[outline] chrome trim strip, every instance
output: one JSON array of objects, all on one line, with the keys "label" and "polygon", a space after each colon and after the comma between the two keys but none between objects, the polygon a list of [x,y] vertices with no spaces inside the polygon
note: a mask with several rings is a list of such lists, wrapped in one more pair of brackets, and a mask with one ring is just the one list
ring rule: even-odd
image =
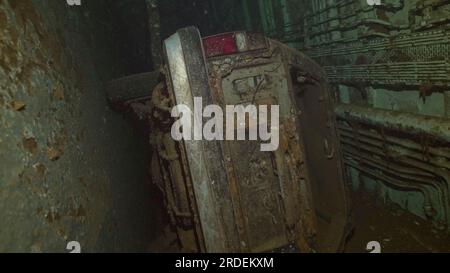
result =
[{"label": "chrome trim strip", "polygon": [[[186,149],[188,162],[190,170],[192,181],[205,244],[206,251],[214,253],[225,252],[228,250],[223,228],[220,217],[221,215],[214,198],[213,183],[208,170],[207,161],[203,152],[203,141],[196,141],[184,141]],[[176,33],[169,38],[164,42],[167,60],[169,67],[170,74],[173,91],[177,105],[182,104],[187,105],[190,109],[194,109],[193,93],[190,86],[188,69],[184,55],[180,34]],[[198,37],[200,40],[200,33]]]}]

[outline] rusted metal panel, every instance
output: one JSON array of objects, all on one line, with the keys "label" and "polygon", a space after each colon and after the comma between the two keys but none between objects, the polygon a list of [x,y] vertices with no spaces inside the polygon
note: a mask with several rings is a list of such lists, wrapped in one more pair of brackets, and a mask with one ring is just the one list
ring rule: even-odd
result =
[{"label": "rusted metal panel", "polygon": [[[332,103],[323,70],[312,61],[299,52],[291,49],[275,41],[269,41],[269,49],[263,51],[212,59],[208,61],[213,96],[218,104],[277,104],[281,106],[280,129],[281,141],[279,149],[271,154],[259,154],[250,143],[237,143],[225,144],[230,155],[230,160],[225,160],[233,186],[232,197],[236,215],[244,219],[237,219],[240,237],[247,251],[264,251],[294,242],[300,251],[335,251],[341,247],[348,227],[348,207],[347,192],[343,177],[339,146],[335,129]],[[305,114],[312,124],[319,124],[324,127],[316,136],[308,136],[312,133],[301,120]],[[326,192],[311,184],[322,183],[324,188],[328,188],[328,208],[318,206]],[[317,214],[332,214],[332,220],[318,225]],[[307,140],[316,138],[320,141],[320,145],[309,150],[305,149]],[[316,106],[308,109],[301,110],[302,99],[308,100],[302,103]],[[299,78],[304,79],[299,84],[303,89],[295,87],[293,83]],[[316,159],[307,159],[314,154],[320,154]],[[307,92],[311,98],[301,98]],[[323,163],[327,171],[320,170]],[[323,153],[325,145],[329,149]],[[296,76],[291,75],[295,70]]]},{"label": "rusted metal panel", "polygon": [[350,201],[348,199],[348,189],[345,184],[340,142],[337,136],[337,129],[334,111],[334,102],[327,81],[325,72],[313,61],[304,55],[289,48],[286,55],[291,67],[292,86],[295,95],[293,99],[296,103],[299,111],[299,123],[298,127],[301,131],[305,155],[305,163],[308,167],[312,196],[314,202],[317,221],[317,248],[323,252],[333,252],[342,247],[350,227],[349,222]]}]

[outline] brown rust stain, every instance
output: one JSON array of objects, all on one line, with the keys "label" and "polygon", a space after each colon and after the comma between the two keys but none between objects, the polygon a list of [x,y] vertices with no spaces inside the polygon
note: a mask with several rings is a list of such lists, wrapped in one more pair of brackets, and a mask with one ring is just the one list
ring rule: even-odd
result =
[{"label": "brown rust stain", "polygon": [[[5,43],[1,43],[4,45],[0,45],[0,48],[2,53],[0,56],[0,65],[5,71],[6,72],[10,72],[12,71],[11,67],[17,67],[18,65],[18,61],[17,50]],[[0,41],[2,40],[1,38]]]},{"label": "brown rust stain", "polygon": [[53,211],[50,211],[46,213],[45,218],[48,223],[53,223],[59,221],[61,219],[61,215],[57,212]]},{"label": "brown rust stain", "polygon": [[64,91],[61,85],[61,84],[58,83],[54,88],[53,91],[53,98],[59,101],[63,101],[65,100],[65,96]]},{"label": "brown rust stain", "polygon": [[419,89],[420,97],[423,101],[424,103],[426,102],[426,98],[432,94],[433,93],[434,85],[431,83],[424,83],[420,85]]},{"label": "brown rust stain", "polygon": [[37,155],[38,151],[38,145],[36,140],[34,139],[36,138],[24,138],[22,142],[23,143],[23,147],[31,154],[33,155]]},{"label": "brown rust stain", "polygon": [[26,108],[26,104],[22,101],[12,101],[11,104],[12,111],[13,110],[17,112],[24,111]]},{"label": "brown rust stain", "polygon": [[51,161],[55,161],[59,160],[62,154],[62,153],[59,149],[52,147],[50,147],[47,152],[48,159]]},{"label": "brown rust stain", "polygon": [[8,20],[6,14],[4,12],[0,10],[0,26],[7,26]]},{"label": "brown rust stain", "polygon": [[47,153],[48,158],[52,161],[58,161],[63,154],[68,141],[67,129],[61,129],[55,137],[52,143],[48,148]]},{"label": "brown rust stain", "polygon": [[87,214],[85,208],[84,209],[83,205],[79,205],[79,206],[75,208],[71,208],[68,213],[67,215],[76,218],[85,217]]},{"label": "brown rust stain", "polygon": [[[9,43],[0,43],[0,48],[3,53],[0,56],[0,66],[4,68],[6,72],[11,72],[11,67],[21,67],[17,75],[17,79],[29,87],[30,83],[29,79],[35,70],[41,70],[45,72],[56,71],[69,75],[70,70],[68,65],[63,60],[63,46],[60,40],[50,33],[46,28],[40,16],[34,7],[31,0],[10,0],[9,3],[15,15],[17,26],[12,27],[7,25],[8,21],[4,13],[0,13],[0,22],[4,22],[11,37]],[[20,49],[18,41],[23,39],[34,44],[39,48],[34,52],[36,56],[29,56],[29,52],[21,52],[24,56],[23,63],[19,63],[18,55]],[[33,41],[29,34],[29,33],[35,31],[40,41]],[[24,34],[19,33],[16,29],[24,29]],[[4,41],[5,37],[0,36],[0,40]],[[30,96],[31,88],[27,88]],[[57,97],[61,97],[60,93]]]},{"label": "brown rust stain", "polygon": [[39,164],[35,164],[33,167],[39,178],[43,178],[46,174],[47,173],[47,169],[45,165],[41,163],[37,163]]},{"label": "brown rust stain", "polygon": [[[19,48],[18,43],[20,34],[18,33],[17,29],[24,29],[25,35],[28,30],[30,25],[34,27],[39,36],[45,35],[43,26],[39,17],[35,11],[33,5],[30,0],[24,0],[22,1],[9,1],[9,3],[13,11],[14,11],[17,24],[17,27],[8,26],[8,22],[6,18],[4,20],[8,31],[11,36],[11,43],[2,46],[3,56],[0,60],[0,65],[6,69],[6,71],[10,71],[12,69],[9,67],[15,67],[19,65],[18,60],[18,52],[17,48]],[[24,65],[20,67],[22,68],[21,75],[30,75],[30,71],[33,68],[29,65]],[[23,77],[19,77],[20,80],[23,80]],[[4,38],[2,36],[2,41]],[[30,24],[26,23],[30,22]]]},{"label": "brown rust stain", "polygon": [[23,0],[19,1],[15,0],[10,0],[8,1],[11,7],[17,16],[18,23],[22,25],[23,25],[28,21],[29,21],[36,27],[40,30],[44,29],[42,24],[41,19],[34,9],[34,6],[31,0]]},{"label": "brown rust stain", "polygon": [[63,209],[62,208],[62,212],[58,211],[58,209],[53,208],[49,209],[45,209],[41,207],[37,208],[36,211],[37,214],[42,216],[46,221],[46,222],[50,224],[54,224],[66,217],[77,218],[87,217],[87,212],[85,208],[81,204],[79,205],[75,207],[67,207]]}]

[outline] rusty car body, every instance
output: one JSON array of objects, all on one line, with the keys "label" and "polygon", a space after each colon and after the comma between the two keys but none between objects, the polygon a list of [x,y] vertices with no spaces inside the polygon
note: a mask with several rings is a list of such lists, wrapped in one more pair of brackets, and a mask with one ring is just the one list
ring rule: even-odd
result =
[{"label": "rusty car body", "polygon": [[[148,125],[151,129],[151,142],[155,151],[151,166],[153,180],[164,194],[168,211],[184,251],[191,252],[265,252],[276,251],[290,245],[298,252],[335,252],[341,250],[350,226],[350,205],[345,181],[333,107],[333,98],[329,90],[325,73],[316,63],[301,53],[263,35],[243,32],[234,32],[203,38],[195,27],[188,27],[180,30],[164,42],[164,64],[161,71],[139,75],[113,82],[110,89],[110,100],[123,102],[142,118],[148,119]],[[273,152],[260,152],[258,141],[176,141],[171,138],[170,129],[173,119],[170,115],[170,108],[179,104],[193,106],[193,97],[203,97],[203,104],[230,105],[280,105],[280,148]],[[132,89],[144,91],[139,97]],[[150,85],[155,86],[152,94],[149,89]]]}]

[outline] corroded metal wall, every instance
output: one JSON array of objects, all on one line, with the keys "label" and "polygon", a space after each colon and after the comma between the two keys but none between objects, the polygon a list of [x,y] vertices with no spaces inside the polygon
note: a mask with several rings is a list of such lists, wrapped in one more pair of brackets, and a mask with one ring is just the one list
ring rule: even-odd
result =
[{"label": "corroded metal wall", "polygon": [[123,66],[116,62],[115,31],[110,23],[114,20],[109,3],[104,1],[83,1],[82,7],[69,7],[62,1],[1,0],[0,6],[0,252],[66,252],[67,241],[79,241],[83,252],[94,251],[134,251],[145,250],[156,226],[148,218],[157,214],[148,203],[148,192],[143,180],[145,166],[141,155],[142,147],[138,145],[132,130],[121,117],[108,107],[102,82],[124,73]]}]

